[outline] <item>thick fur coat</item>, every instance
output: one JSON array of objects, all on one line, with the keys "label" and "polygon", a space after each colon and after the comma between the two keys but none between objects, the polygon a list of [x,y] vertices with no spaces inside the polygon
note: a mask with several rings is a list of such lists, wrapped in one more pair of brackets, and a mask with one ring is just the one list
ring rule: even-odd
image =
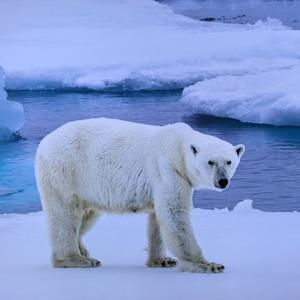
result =
[{"label": "thick fur coat", "polygon": [[165,246],[178,259],[182,271],[201,272],[222,272],[224,268],[221,264],[210,263],[205,259],[193,233],[189,216],[192,205],[192,194],[194,189],[207,188],[220,191],[226,188],[238,165],[244,150],[244,145],[234,146],[215,137],[199,133],[183,123],[179,123],[163,126],[153,126],[111,119],[100,118],[77,121],[68,123],[49,134],[41,142],[37,150],[35,169],[38,188],[49,225],[50,238],[52,250],[52,259],[54,267],[92,267],[101,264],[98,260],[91,258],[82,242],[82,237],[103,212],[119,213],[132,212],[145,212],[149,214],[148,240],[149,238],[147,265],[153,267],[167,267],[176,266],[177,260],[165,256]]}]

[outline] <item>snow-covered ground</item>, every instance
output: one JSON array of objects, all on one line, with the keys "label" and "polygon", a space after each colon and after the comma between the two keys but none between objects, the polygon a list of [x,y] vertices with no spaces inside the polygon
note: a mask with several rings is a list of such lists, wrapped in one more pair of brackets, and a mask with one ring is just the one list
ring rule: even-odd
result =
[{"label": "snow-covered ground", "polygon": [[283,300],[281,299],[298,300],[300,293],[300,243],[299,234],[300,222],[299,213],[269,213],[251,209],[251,200],[244,200],[231,213],[226,210],[207,210],[195,209],[192,214],[192,220],[196,236],[208,259],[224,263],[226,269],[223,274],[200,274],[182,273],[175,269],[151,269],[145,267],[146,253],[146,215],[116,216],[104,216],[87,236],[85,242],[93,256],[102,261],[102,267],[93,269],[55,269],[50,266],[49,259],[50,254],[43,213],[23,215],[0,215],[0,240],[1,248],[0,295],[1,299],[10,300],[20,299],[25,300],[39,299],[50,300],[112,299],[151,300],[157,299],[222,300],[226,299],[235,300]]},{"label": "snow-covered ground", "polygon": [[[284,77],[287,69],[297,70],[296,77],[300,81],[299,67],[300,63],[300,31],[287,28],[274,19],[252,25],[245,25],[201,22],[174,13],[170,8],[152,0],[114,0],[91,0],[87,1],[73,0],[62,1],[56,0],[47,1],[23,0],[0,1],[0,63],[6,72],[8,89],[34,89],[87,88],[99,90],[108,89],[130,90],[183,88],[200,80],[224,76],[223,81],[226,86],[226,75],[245,75],[276,71],[269,74],[267,85],[274,86],[280,76]],[[265,100],[258,97],[254,99],[257,107],[265,104]],[[290,94],[288,86],[283,86],[281,93],[284,97]],[[225,104],[223,108],[231,118],[235,116]],[[278,117],[287,109],[281,105]],[[247,109],[253,109],[252,104]]]},{"label": "snow-covered ground", "polygon": [[4,72],[0,65],[0,141],[3,140],[9,139],[12,133],[16,132],[17,130],[21,128],[24,122],[24,114],[23,107],[20,103],[7,100],[7,94],[4,88]]}]

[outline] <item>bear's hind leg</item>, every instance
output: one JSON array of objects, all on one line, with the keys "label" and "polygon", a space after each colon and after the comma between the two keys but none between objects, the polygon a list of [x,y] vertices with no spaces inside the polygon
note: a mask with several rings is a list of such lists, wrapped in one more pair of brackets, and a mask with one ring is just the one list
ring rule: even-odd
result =
[{"label": "bear's hind leg", "polygon": [[172,267],[176,266],[177,262],[174,258],[166,257],[165,250],[161,236],[159,225],[157,221],[155,213],[150,213],[148,221],[148,256],[147,265],[150,267]]},{"label": "bear's hind leg", "polygon": [[89,253],[82,241],[82,237],[92,226],[95,222],[99,216],[99,212],[93,209],[90,209],[86,210],[82,218],[81,227],[80,225],[79,232],[79,238],[78,240],[79,248],[81,255],[100,264],[100,262],[95,259],[89,258]]},{"label": "bear's hind leg", "polygon": [[54,201],[51,202],[51,207],[45,207],[48,215],[50,235],[51,244],[53,253],[52,254],[52,262],[54,267],[63,268],[77,268],[96,267],[100,264],[97,260],[89,259],[81,255],[79,248],[79,232],[82,220],[82,211],[78,209],[78,205],[69,203],[67,206],[65,201]]}]

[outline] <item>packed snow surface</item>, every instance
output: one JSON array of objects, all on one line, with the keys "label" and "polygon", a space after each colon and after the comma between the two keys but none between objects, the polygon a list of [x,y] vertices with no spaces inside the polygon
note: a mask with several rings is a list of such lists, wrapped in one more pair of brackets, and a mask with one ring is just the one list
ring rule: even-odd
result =
[{"label": "packed snow surface", "polygon": [[92,256],[102,261],[102,267],[92,269],[53,269],[50,264],[50,252],[43,212],[24,215],[0,215],[1,268],[0,272],[1,292],[1,299],[10,300],[20,299],[25,300],[37,299],[52,300],[111,299],[152,300],[156,299],[223,300],[251,300],[255,299],[270,300],[299,300],[300,263],[299,259],[300,247],[299,231],[300,225],[299,213],[269,213],[256,210],[251,207],[251,200],[240,203],[231,213],[227,210],[206,210],[196,209],[191,213],[195,234],[206,255],[209,260],[223,263],[226,267],[224,274],[202,274],[182,273],[177,269],[153,269],[145,267],[146,253],[146,215],[116,216],[103,216],[87,236],[85,242]]},{"label": "packed snow surface", "polygon": [[24,114],[23,107],[20,103],[7,100],[7,94],[4,88],[4,71],[0,66],[0,141],[2,141],[10,138],[11,134],[15,132],[23,126],[24,120]]},{"label": "packed snow surface", "polygon": [[275,125],[291,125],[300,126],[300,65],[292,68],[271,71],[262,73],[237,76],[227,75],[208,80],[201,81],[191,86],[184,89],[183,94],[182,101],[192,107],[194,111],[198,113],[238,119],[244,122],[272,124]]}]

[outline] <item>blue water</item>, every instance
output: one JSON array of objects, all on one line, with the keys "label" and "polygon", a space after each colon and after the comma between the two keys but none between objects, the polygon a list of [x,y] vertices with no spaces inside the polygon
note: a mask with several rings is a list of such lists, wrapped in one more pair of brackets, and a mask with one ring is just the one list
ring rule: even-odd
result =
[{"label": "blue water", "polygon": [[[187,108],[178,102],[182,91],[167,92],[129,93],[104,94],[98,93],[61,93],[49,92],[9,92],[9,99],[21,102],[24,106],[26,117],[26,123],[20,132],[23,139],[8,143],[0,144],[0,196],[0,213],[25,212],[37,211],[41,209],[38,193],[36,189],[33,168],[34,155],[38,144],[42,137],[67,121],[92,117],[103,116],[160,125],[179,121],[183,121],[191,125],[194,129],[223,138],[234,144],[242,143],[246,144],[246,152],[229,189],[221,193],[209,191],[201,191],[194,194],[194,206],[205,208],[220,208],[227,207],[232,208],[240,201],[244,199],[252,199],[256,208],[269,211],[287,211],[300,210],[300,128],[294,127],[278,127],[246,124],[233,120],[195,115]],[[11,195],[4,195],[6,190]]]}]

